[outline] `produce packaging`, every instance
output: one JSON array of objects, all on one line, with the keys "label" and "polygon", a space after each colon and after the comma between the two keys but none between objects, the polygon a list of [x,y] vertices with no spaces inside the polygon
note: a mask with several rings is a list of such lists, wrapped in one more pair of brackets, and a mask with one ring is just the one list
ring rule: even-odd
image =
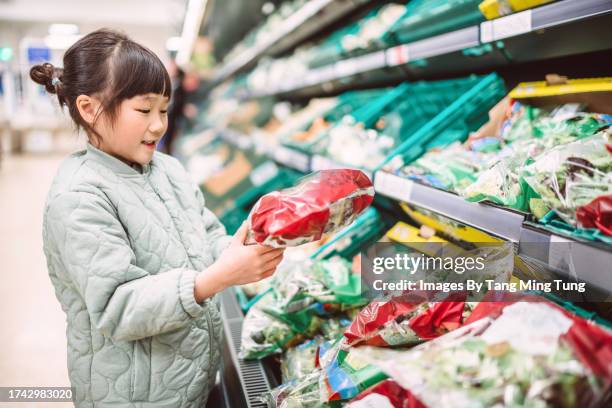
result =
[{"label": "produce packaging", "polygon": [[612,332],[568,312],[553,304],[535,296],[521,298],[517,296],[515,301],[483,302],[478,305],[464,326],[437,339],[407,351],[402,351],[370,347],[355,348],[364,360],[379,367],[403,388],[419,400],[408,406],[449,407],[576,407],[608,406],[610,399],[610,387],[612,383],[612,367],[609,363],[612,352]]},{"label": "produce packaging", "polygon": [[321,239],[324,233],[332,233],[348,225],[364,210],[372,203],[374,194],[372,182],[362,171],[349,169],[325,170],[313,174],[305,178],[295,187],[263,195],[254,206],[249,216],[249,232],[245,243],[257,243],[274,247],[295,246]]}]

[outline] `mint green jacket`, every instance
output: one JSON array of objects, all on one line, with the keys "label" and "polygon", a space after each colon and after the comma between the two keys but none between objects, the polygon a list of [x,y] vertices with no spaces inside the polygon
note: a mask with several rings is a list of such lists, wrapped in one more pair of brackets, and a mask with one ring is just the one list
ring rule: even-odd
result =
[{"label": "mint green jacket", "polygon": [[216,217],[205,207],[202,194],[178,161],[172,157],[156,152],[151,162],[139,171],[88,144],[87,149],[70,155],[61,165],[50,190],[44,212],[43,238],[49,273],[57,297],[67,317],[68,369],[77,407],[200,407],[205,403],[219,367],[222,329],[217,302],[211,299],[199,305],[194,298],[195,275],[210,266],[229,243],[229,238]]}]

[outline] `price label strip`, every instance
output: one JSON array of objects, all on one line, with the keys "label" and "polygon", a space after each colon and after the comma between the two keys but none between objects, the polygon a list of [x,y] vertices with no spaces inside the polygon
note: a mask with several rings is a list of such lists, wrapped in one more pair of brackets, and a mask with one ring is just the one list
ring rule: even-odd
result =
[{"label": "price label strip", "polygon": [[293,149],[288,148],[284,146],[277,146],[273,153],[273,156],[276,161],[288,167],[290,167],[305,173],[309,171],[310,167],[309,158],[306,154],[299,152]]},{"label": "price label strip", "polygon": [[486,43],[512,37],[532,31],[532,10],[525,10],[525,11],[517,13],[494,20],[485,22],[480,25],[480,39],[482,43]]},{"label": "price label strip", "polygon": [[409,202],[411,195],[414,183],[410,180],[385,172],[379,171],[376,175],[374,182],[375,191],[381,194],[394,199],[402,201]]}]

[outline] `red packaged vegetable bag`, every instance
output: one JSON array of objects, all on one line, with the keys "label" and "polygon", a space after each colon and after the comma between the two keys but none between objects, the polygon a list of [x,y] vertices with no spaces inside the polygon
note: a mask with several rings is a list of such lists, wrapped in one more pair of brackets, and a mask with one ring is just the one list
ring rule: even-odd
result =
[{"label": "red packaged vegetable bag", "polygon": [[371,180],[361,170],[347,169],[319,171],[301,180],[299,184],[291,188],[270,193],[261,197],[251,211],[249,218],[249,231],[245,244],[257,243],[274,247],[296,246],[321,239],[323,233],[334,232],[348,225],[373,202],[374,190]]},{"label": "red packaged vegetable bag", "polygon": [[596,198],[589,203],[578,208],[576,212],[576,215],[580,225],[585,228],[597,228],[605,234],[612,237],[612,195],[604,195]]}]

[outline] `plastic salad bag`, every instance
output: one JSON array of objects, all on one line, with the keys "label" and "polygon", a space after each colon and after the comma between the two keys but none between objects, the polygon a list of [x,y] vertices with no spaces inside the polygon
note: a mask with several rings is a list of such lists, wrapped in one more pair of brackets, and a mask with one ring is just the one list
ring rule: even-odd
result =
[{"label": "plastic salad bag", "polygon": [[420,404],[430,407],[550,407],[586,407],[605,406],[609,401],[612,382],[612,367],[609,363],[612,352],[612,333],[598,326],[572,314],[551,303],[532,298],[517,302],[482,302],[474,311],[465,326],[411,350],[403,351],[370,347],[355,348],[363,359],[378,366],[403,388],[413,394]]},{"label": "plastic salad bag", "polygon": [[345,406],[348,408],[371,408],[375,407],[384,408],[425,408],[425,406],[408,391],[402,388],[398,383],[391,379],[387,379],[369,388],[361,393],[348,404]]},{"label": "plastic salad bag", "polygon": [[578,208],[576,214],[579,225],[583,228],[597,228],[603,233],[611,237],[612,237],[612,194],[598,197],[589,203]]},{"label": "plastic salad bag", "polygon": [[287,324],[263,311],[264,306],[272,302],[272,297],[270,293],[263,297],[252,307],[248,311],[243,322],[241,338],[241,358],[248,359],[255,359],[262,358],[268,355],[279,352],[297,337],[297,333]]},{"label": "plastic salad bag", "polygon": [[589,203],[599,196],[612,194],[612,154],[605,148],[612,135],[612,131],[608,130],[564,145],[557,146],[542,154],[532,163],[524,167],[521,174],[526,183],[538,194],[543,205],[548,209],[554,211],[569,224],[576,225],[576,211],[579,207]]},{"label": "plastic salad bag", "polygon": [[332,233],[348,225],[373,202],[374,190],[371,180],[361,171],[350,169],[339,169],[316,172],[301,180],[297,186],[287,189],[270,193],[261,197],[254,206],[248,218],[249,230],[245,244],[257,243],[274,247],[283,247],[300,245],[305,243],[319,240],[324,233]]},{"label": "plastic salad bag", "polygon": [[487,200],[497,204],[507,206],[518,210],[529,211],[530,200],[539,196],[520,178],[523,167],[541,154],[556,146],[572,142],[585,137],[590,136],[609,124],[610,118],[605,115],[586,113],[559,114],[566,105],[562,105],[556,109],[540,109],[526,106],[514,101],[510,117],[503,125],[499,135],[506,144],[498,154],[498,161],[487,170],[480,173],[476,181],[459,192],[470,201],[480,201]]},{"label": "plastic salad bag", "polygon": [[324,340],[319,337],[305,342],[294,347],[286,351],[281,363],[281,368],[282,382],[284,383],[304,377],[315,369],[316,355],[319,345]]},{"label": "plastic salad bag", "polygon": [[403,297],[396,297],[386,301],[376,301],[371,303],[362,310],[344,334],[349,346],[368,345],[383,347],[412,346],[437,337],[461,326],[472,310],[474,303],[459,301],[426,302],[423,298],[408,295]]}]

